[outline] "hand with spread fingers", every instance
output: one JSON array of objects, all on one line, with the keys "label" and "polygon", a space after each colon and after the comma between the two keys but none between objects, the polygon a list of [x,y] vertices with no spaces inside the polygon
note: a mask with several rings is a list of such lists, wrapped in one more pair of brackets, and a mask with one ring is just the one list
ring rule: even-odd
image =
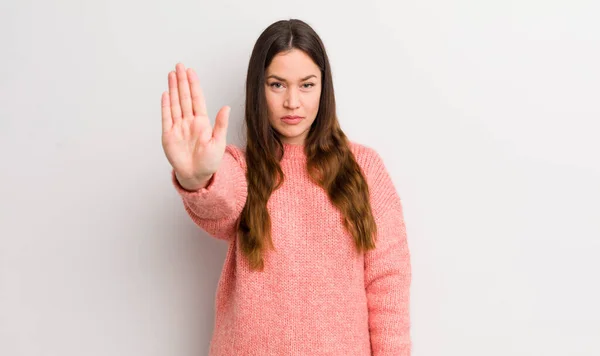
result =
[{"label": "hand with spread fingers", "polygon": [[230,111],[230,107],[225,106],[220,109],[216,117],[214,126],[212,128],[207,112],[204,96],[196,72],[191,68],[186,69],[182,63],[177,63],[176,70],[169,72],[168,79],[169,91],[162,94],[162,144],[166,157],[173,168],[181,185],[188,190],[196,190],[205,186],[220,165],[226,146],[226,136]]}]

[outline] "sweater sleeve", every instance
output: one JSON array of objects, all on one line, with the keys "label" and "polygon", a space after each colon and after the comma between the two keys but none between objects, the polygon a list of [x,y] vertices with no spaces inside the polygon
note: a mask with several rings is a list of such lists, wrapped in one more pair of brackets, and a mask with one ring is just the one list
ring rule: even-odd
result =
[{"label": "sweater sleeve", "polygon": [[194,223],[213,237],[230,242],[235,238],[236,234],[237,221],[245,204],[247,195],[247,183],[245,175],[245,166],[243,155],[239,149],[232,145],[227,145],[224,155],[218,170],[213,175],[207,186],[196,191],[188,191],[180,185],[173,169],[171,173],[172,183],[182,199],[185,210]]},{"label": "sweater sleeve", "polygon": [[411,277],[411,269],[409,249],[407,242],[406,229],[401,201],[390,176],[381,158],[377,152],[371,149],[370,170],[370,179],[369,186],[373,212],[378,230],[376,242],[376,249],[365,252],[365,284],[369,314],[369,326],[372,356],[410,356],[411,350],[409,304]]}]

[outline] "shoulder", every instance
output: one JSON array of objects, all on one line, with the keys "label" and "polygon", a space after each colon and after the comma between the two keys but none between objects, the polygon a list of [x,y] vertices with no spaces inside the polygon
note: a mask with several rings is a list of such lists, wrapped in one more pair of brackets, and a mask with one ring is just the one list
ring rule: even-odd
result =
[{"label": "shoulder", "polygon": [[225,156],[227,156],[231,159],[235,160],[241,167],[245,169],[246,168],[245,147],[243,148],[235,144],[227,144],[225,150]]},{"label": "shoulder", "polygon": [[400,197],[395,184],[385,164],[381,155],[373,148],[369,146],[355,142],[351,142],[350,146],[356,161],[362,170],[368,185],[375,214],[380,214],[391,209],[400,209]]},{"label": "shoulder", "polygon": [[231,143],[226,145],[226,151],[231,153],[231,154],[244,156],[245,154],[245,147],[243,148],[239,146],[236,144],[231,144]]},{"label": "shoulder", "polygon": [[366,175],[370,177],[385,169],[385,165],[381,156],[374,148],[365,144],[360,143],[352,141],[349,142],[350,149],[354,156],[357,163],[361,168]]}]

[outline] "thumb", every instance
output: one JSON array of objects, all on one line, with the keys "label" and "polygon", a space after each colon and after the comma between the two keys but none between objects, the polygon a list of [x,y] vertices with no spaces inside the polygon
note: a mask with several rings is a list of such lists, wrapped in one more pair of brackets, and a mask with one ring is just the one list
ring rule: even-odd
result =
[{"label": "thumb", "polygon": [[226,139],[226,135],[228,126],[229,116],[231,109],[229,106],[223,106],[219,111],[216,117],[215,124],[213,130],[213,138],[218,141]]}]

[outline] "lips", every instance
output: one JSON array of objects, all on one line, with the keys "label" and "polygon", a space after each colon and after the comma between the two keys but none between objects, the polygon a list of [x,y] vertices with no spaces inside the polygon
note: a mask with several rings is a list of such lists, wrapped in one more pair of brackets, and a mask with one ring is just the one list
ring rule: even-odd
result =
[{"label": "lips", "polygon": [[302,119],[302,117],[294,115],[289,115],[282,117],[282,119],[287,120],[297,120]]},{"label": "lips", "polygon": [[291,125],[295,125],[299,123],[303,120],[303,117],[298,116],[294,115],[288,115],[281,118],[281,120],[286,124]]}]

